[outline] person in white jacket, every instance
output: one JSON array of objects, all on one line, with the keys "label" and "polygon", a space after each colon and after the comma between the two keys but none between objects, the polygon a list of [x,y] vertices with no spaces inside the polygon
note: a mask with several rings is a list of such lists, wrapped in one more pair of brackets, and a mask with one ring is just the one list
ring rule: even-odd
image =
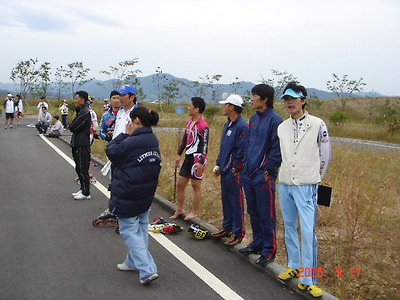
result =
[{"label": "person in white jacket", "polygon": [[22,100],[20,94],[16,95],[15,106],[15,119],[18,121],[17,126],[20,125],[20,118],[22,115],[23,109],[23,105]]},{"label": "person in white jacket", "polygon": [[5,122],[5,129],[7,129],[8,123],[9,118],[10,120],[10,128],[13,128],[14,110],[14,103],[12,94],[9,93],[7,96],[6,100],[4,101],[4,105],[6,117]]},{"label": "person in white jacket", "polygon": [[[282,161],[279,173],[279,182],[278,186],[279,198],[284,225],[284,238],[287,256],[287,270],[277,276],[282,280],[286,280],[296,277],[300,277],[298,285],[299,289],[308,291],[314,297],[320,297],[324,294],[317,284],[317,241],[315,233],[318,183],[322,180],[330,160],[330,145],[327,127],[321,119],[310,115],[305,109],[307,92],[305,88],[293,81],[286,86],[282,98],[290,117],[279,125],[278,130]],[[301,239],[301,252],[297,230],[298,218],[300,219]]]},{"label": "person in white jacket", "polygon": [[46,136],[51,137],[58,137],[62,135],[63,133],[64,128],[62,123],[60,122],[58,114],[53,117],[55,120],[55,121],[54,125],[51,126],[49,131],[46,135]]},{"label": "person in white jacket", "polygon": [[52,120],[52,116],[51,115],[47,110],[46,106],[42,106],[41,109],[41,113],[39,114],[38,121],[35,125],[38,131],[38,135],[43,134],[45,134],[47,130],[50,125]]}]

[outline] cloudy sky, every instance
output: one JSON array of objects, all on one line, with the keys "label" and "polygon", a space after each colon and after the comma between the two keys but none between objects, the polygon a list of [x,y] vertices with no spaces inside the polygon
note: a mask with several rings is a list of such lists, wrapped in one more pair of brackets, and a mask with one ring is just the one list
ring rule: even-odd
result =
[{"label": "cloudy sky", "polygon": [[400,95],[399,73],[400,69],[400,0],[241,0],[141,0],[120,1],[116,0],[77,1],[73,0],[0,0],[0,82],[10,82],[10,70],[21,60],[38,58],[40,62],[50,61],[52,69],[77,61],[82,61],[85,67],[91,68],[91,76],[101,80],[109,79],[98,72],[125,60],[140,58],[136,68],[142,71],[142,76],[153,74],[159,65],[163,72],[195,81],[206,75],[222,74],[222,83],[232,83],[237,76],[241,80],[257,83],[261,77],[272,78],[271,69],[290,72],[305,86],[326,90],[326,81],[331,79],[333,72],[341,77],[346,73],[350,79],[364,78],[367,91],[374,90],[387,95]]}]

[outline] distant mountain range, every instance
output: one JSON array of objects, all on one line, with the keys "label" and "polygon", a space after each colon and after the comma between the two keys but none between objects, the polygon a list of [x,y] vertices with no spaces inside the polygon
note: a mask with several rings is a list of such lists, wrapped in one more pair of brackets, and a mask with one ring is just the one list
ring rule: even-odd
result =
[{"label": "distant mountain range", "polygon": [[[222,97],[230,93],[235,93],[243,95],[248,94],[256,83],[242,81],[238,82],[234,85],[230,84],[213,84],[213,88],[205,88],[206,84],[201,83],[196,87],[188,88],[193,81],[183,78],[179,78],[167,73],[161,73],[163,80],[178,80],[184,84],[178,84],[179,92],[180,95],[173,101],[177,102],[186,101],[195,95],[198,96],[195,91],[203,90],[202,97],[208,102],[213,102],[222,100]],[[109,98],[110,91],[113,89],[113,80],[99,81],[101,80],[94,80],[82,86],[81,89],[86,91],[93,97],[98,100]],[[158,99],[158,92],[155,86],[156,78],[157,74],[153,74],[145,77],[138,77],[140,84],[136,88],[141,88],[146,98],[139,100],[143,102],[151,102]],[[309,99],[312,96],[322,99],[331,99],[336,97],[333,93],[312,88],[307,89]],[[0,96],[4,97],[10,92],[14,94],[16,93],[16,89],[13,83],[0,83]],[[375,91],[373,92],[362,92],[352,94],[356,97],[371,96],[380,97],[385,96]],[[48,93],[47,97],[58,97],[58,91],[53,87]],[[61,97],[64,98],[72,98],[70,88],[65,91],[63,91]]]}]

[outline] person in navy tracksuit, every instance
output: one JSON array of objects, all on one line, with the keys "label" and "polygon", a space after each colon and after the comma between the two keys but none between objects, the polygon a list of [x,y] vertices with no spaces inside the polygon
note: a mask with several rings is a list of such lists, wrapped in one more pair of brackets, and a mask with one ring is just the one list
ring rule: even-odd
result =
[{"label": "person in navy tracksuit", "polygon": [[263,83],[253,87],[252,91],[251,106],[257,112],[250,118],[249,125],[249,133],[242,176],[242,180],[247,202],[247,207],[253,233],[253,240],[247,247],[239,250],[242,254],[261,253],[261,256],[257,259],[256,264],[265,265],[273,261],[276,254],[276,236],[275,229],[276,225],[275,206],[275,185],[278,169],[281,163],[281,156],[277,128],[282,121],[281,117],[273,110],[274,94],[274,88]]},{"label": "person in navy tracksuit", "polygon": [[245,234],[244,223],[244,215],[243,196],[240,171],[243,165],[244,155],[246,147],[246,140],[248,133],[248,124],[241,116],[243,104],[243,99],[238,95],[232,94],[225,101],[221,101],[220,104],[224,104],[223,110],[223,114],[227,116],[228,120],[225,124],[222,133],[220,147],[220,151],[213,171],[216,176],[221,175],[221,193],[223,212],[223,219],[222,228],[218,231],[210,235],[217,238],[229,235],[229,239],[225,242],[226,245],[233,246],[241,242]]}]

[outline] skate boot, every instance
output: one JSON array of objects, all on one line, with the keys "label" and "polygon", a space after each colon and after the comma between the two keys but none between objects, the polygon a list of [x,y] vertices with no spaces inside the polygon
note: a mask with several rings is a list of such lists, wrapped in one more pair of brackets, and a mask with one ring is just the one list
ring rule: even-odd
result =
[{"label": "skate boot", "polygon": [[102,227],[109,226],[116,226],[118,223],[116,216],[110,213],[109,209],[107,209],[99,216],[94,221],[93,219],[92,224],[94,227],[98,227],[101,225]]},{"label": "skate boot", "polygon": [[162,217],[157,217],[155,218],[154,218],[152,223],[149,224],[148,229],[151,232],[157,232],[155,233],[161,232],[161,230],[165,227],[169,225],[177,225],[175,224],[169,223],[165,221]]}]

